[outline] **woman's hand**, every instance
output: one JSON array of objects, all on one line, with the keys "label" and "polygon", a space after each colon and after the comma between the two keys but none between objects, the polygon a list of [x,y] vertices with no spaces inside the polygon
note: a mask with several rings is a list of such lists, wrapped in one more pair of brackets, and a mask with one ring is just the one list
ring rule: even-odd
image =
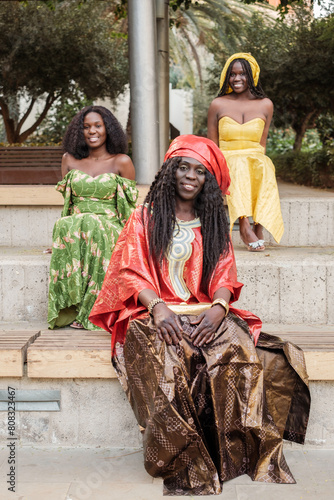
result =
[{"label": "woman's hand", "polygon": [[155,327],[156,327],[158,336],[161,341],[165,341],[167,345],[178,345],[180,341],[183,338],[182,333],[182,327],[179,319],[177,315],[170,310],[165,303],[159,303],[154,306],[152,314]]},{"label": "woman's hand", "polygon": [[213,341],[215,337],[215,334],[225,317],[226,311],[221,305],[217,304],[199,315],[195,320],[191,321],[191,324],[194,325],[198,324],[198,326],[191,335],[190,337],[193,341],[193,345],[200,347]]}]

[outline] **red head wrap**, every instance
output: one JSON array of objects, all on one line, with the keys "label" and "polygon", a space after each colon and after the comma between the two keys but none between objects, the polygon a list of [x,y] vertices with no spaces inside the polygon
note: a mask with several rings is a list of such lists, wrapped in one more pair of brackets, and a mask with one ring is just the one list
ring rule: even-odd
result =
[{"label": "red head wrap", "polygon": [[177,157],[186,157],[198,160],[210,173],[214,175],[223,194],[229,194],[228,189],[230,182],[229,172],[225,158],[219,148],[212,140],[194,135],[180,135],[171,144],[165,156],[164,161],[170,158]]}]

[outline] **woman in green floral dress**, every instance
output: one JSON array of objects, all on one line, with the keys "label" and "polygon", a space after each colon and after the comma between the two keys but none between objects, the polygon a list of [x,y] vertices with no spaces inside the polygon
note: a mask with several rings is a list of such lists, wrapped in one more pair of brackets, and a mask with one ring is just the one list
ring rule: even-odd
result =
[{"label": "woman in green floral dress", "polygon": [[131,159],[126,155],[127,149],[126,137],[119,123],[109,110],[101,106],[88,106],[79,112],[73,119],[64,135],[63,146],[65,151],[62,162],[62,179],[55,188],[64,196],[64,207],[60,218],[54,226],[49,286],[48,322],[51,329],[68,325],[75,328],[98,329],[88,319],[89,314],[100,291],[114,246],[123,227],[136,205],[138,193],[135,184],[135,171]]}]

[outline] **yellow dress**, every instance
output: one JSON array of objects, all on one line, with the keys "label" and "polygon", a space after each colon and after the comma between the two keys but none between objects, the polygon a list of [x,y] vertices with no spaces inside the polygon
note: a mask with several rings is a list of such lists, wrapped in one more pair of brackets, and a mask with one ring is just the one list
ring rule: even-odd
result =
[{"label": "yellow dress", "polygon": [[252,217],[254,221],[264,226],[273,236],[278,244],[283,234],[284,228],[275,173],[275,168],[271,160],[264,153],[264,149],[260,143],[265,124],[264,119],[256,118],[241,124],[227,116],[223,116],[219,121],[219,146],[225,157],[229,168],[231,180],[230,193],[227,197],[231,229],[238,218],[243,216]]}]

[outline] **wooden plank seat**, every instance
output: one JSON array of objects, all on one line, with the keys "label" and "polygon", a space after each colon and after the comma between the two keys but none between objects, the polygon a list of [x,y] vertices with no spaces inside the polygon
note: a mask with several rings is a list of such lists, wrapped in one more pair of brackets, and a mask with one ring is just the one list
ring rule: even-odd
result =
[{"label": "wooden plank seat", "polygon": [[115,374],[111,362],[111,336],[106,332],[70,329],[50,330],[41,331],[41,336],[28,348],[27,365],[27,373],[29,378],[114,378]]},{"label": "wooden plank seat", "polygon": [[36,331],[0,331],[0,377],[22,377],[24,373],[24,364],[26,361],[28,346],[39,336],[40,332]]},{"label": "wooden plank seat", "polygon": [[0,147],[0,184],[8,185],[11,184],[56,184],[61,178],[61,160],[63,152],[61,146],[37,147]]},{"label": "wooden plank seat", "polygon": [[280,335],[276,332],[275,334],[294,343],[302,348],[304,352],[308,375],[310,380],[334,380],[334,327],[332,332],[310,332],[296,331],[286,332]]},{"label": "wooden plank seat", "polygon": [[[112,378],[116,376],[111,364],[110,341],[110,335],[106,332],[91,332],[82,330],[63,329],[56,331],[42,331],[40,335],[28,349],[27,359],[28,371],[28,377],[35,378]],[[280,336],[297,344],[304,349],[307,368],[310,380],[334,380],[334,330],[325,332],[301,331],[296,332],[292,330]]]},{"label": "wooden plank seat", "polygon": [[[68,378],[93,378],[110,379],[116,377],[111,363],[110,336],[107,332],[79,330],[65,328],[57,330],[27,331],[0,331],[0,377],[22,377],[24,373],[23,363],[27,362],[27,375],[31,378],[55,378],[59,379]],[[298,345],[304,350],[307,368],[310,380],[334,380],[334,328],[316,332],[311,330],[294,331],[292,327],[287,333],[281,334],[277,331],[270,332],[267,328],[268,333],[273,333]]]}]

